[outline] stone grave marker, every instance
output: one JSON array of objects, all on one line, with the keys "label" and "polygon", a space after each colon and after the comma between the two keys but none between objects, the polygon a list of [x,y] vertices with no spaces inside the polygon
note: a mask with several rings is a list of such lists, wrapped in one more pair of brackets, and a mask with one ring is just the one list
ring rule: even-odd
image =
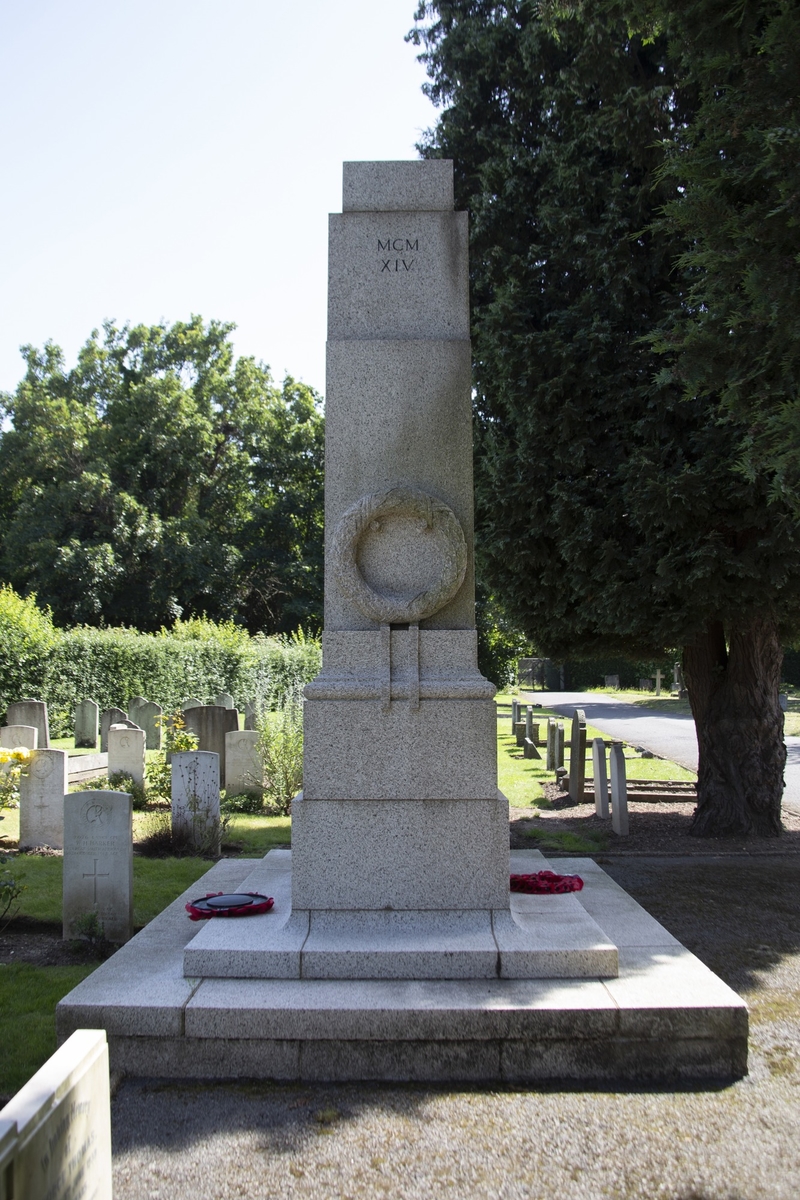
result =
[{"label": "stone grave marker", "polygon": [[556,748],[556,720],[548,717],[547,729],[546,769],[554,772],[556,764],[555,760]]},{"label": "stone grave marker", "polygon": [[782,711],[785,712],[788,710],[788,693],[779,693],[779,705]]},{"label": "stone grave marker", "polygon": [[49,727],[47,706],[45,702],[34,699],[25,699],[8,705],[6,717],[6,725],[24,725],[36,727],[38,734],[38,749],[49,749]]},{"label": "stone grave marker", "polygon": [[129,793],[107,790],[92,790],[68,794],[64,801],[63,920],[63,938],[70,939],[76,936],[75,921],[91,912],[96,912],[102,923],[105,937],[111,942],[122,943],[133,937],[133,888],[132,797]]},{"label": "stone grave marker", "polygon": [[173,752],[172,759],[172,824],[174,832],[185,834],[196,847],[206,846],[215,853],[219,853],[220,813],[220,782],[219,755],[204,751]]},{"label": "stone grave marker", "polygon": [[77,704],[75,713],[74,732],[75,747],[96,749],[99,737],[99,706],[93,699],[84,699]]},{"label": "stone grave marker", "polygon": [[661,687],[663,680],[663,674],[660,669],[657,669],[655,676],[655,693],[656,697],[661,697]]},{"label": "stone grave marker", "polygon": [[21,774],[19,786],[20,796],[20,849],[28,849],[41,845],[49,846],[54,849],[63,849],[63,815],[64,797],[67,792],[68,755],[66,751],[54,749],[38,749],[33,751],[28,769]]},{"label": "stone grave marker", "polygon": [[112,1200],[112,1178],[109,1061],[105,1030],[83,1029],[75,1032],[0,1111],[0,1160],[3,1164],[0,1193],[4,1200]]},{"label": "stone grave marker", "polygon": [[143,787],[145,775],[145,734],[143,730],[120,724],[110,726],[108,737],[108,770],[109,778],[119,772],[123,772],[131,777],[136,784]]},{"label": "stone grave marker", "polygon": [[245,703],[244,715],[244,729],[248,731],[253,731],[257,730],[258,720],[258,707],[255,701],[249,701]]},{"label": "stone grave marker", "polygon": [[556,727],[555,746],[555,770],[564,766],[565,744],[565,729],[563,721],[557,721]]},{"label": "stone grave marker", "polygon": [[523,750],[525,759],[541,759],[537,746],[539,738],[539,724],[533,722],[532,715],[534,710],[529,705],[526,709],[525,726],[525,736]]},{"label": "stone grave marker", "polygon": [[620,678],[618,674],[604,675],[604,687],[610,690],[620,690]]},{"label": "stone grave marker", "polygon": [[585,798],[586,727],[584,710],[575,708],[572,723],[570,749],[569,790],[570,798],[576,803],[582,803]]},{"label": "stone grave marker", "polygon": [[259,734],[255,731],[240,730],[227,733],[225,737],[225,767],[226,789],[228,796],[244,794],[255,795],[262,795],[263,765],[261,757],[258,751]]},{"label": "stone grave marker", "polygon": [[608,779],[606,761],[606,752],[605,743],[602,738],[595,738],[592,743],[593,769],[593,780],[596,816],[607,819],[609,814]]},{"label": "stone grave marker", "polygon": [[108,732],[112,724],[118,724],[127,722],[127,716],[125,712],[119,708],[115,707],[111,707],[100,714],[100,747],[101,753],[108,753]]},{"label": "stone grave marker", "polygon": [[640,677],[639,682],[639,690],[648,692],[653,690],[653,682],[652,678],[648,678]]},{"label": "stone grave marker", "polygon": [[184,712],[191,708],[201,707],[203,705],[203,701],[195,697],[191,697],[182,702],[180,706],[182,712]]},{"label": "stone grave marker", "polygon": [[0,747],[7,749],[29,749],[33,750],[38,748],[38,731],[36,727],[23,725],[10,725],[0,728]]},{"label": "stone grave marker", "polygon": [[515,727],[515,735],[516,745],[519,747],[523,747],[526,734],[525,731],[526,728],[524,719],[518,721]]},{"label": "stone grave marker", "polygon": [[145,732],[146,746],[147,750],[160,750],[162,742],[162,728],[163,708],[155,702],[147,701],[143,704],[139,705],[137,711],[138,719],[137,724]]},{"label": "stone grave marker", "polygon": [[511,706],[511,730],[512,736],[516,736],[516,727],[519,720],[519,716],[520,704],[516,699],[512,699]]},{"label": "stone grave marker", "polygon": [[223,692],[217,695],[214,702],[216,706],[220,706],[229,709],[233,709],[235,706],[234,697],[229,693]]},{"label": "stone grave marker", "polygon": [[239,725],[238,710],[216,705],[202,705],[184,711],[184,718],[187,728],[198,737],[198,750],[218,754],[220,766],[220,777],[219,786],[226,787],[225,772],[225,734],[238,731]]},{"label": "stone grave marker", "polygon": [[609,756],[610,772],[611,806],[612,828],[618,836],[627,836],[629,832],[629,821],[627,795],[626,770],[624,754],[624,749],[622,743],[614,742],[611,747]]},{"label": "stone grave marker", "polygon": [[128,705],[127,718],[137,726],[143,728],[142,722],[139,719],[139,712],[142,707],[148,703],[145,697],[137,695],[131,698]]}]

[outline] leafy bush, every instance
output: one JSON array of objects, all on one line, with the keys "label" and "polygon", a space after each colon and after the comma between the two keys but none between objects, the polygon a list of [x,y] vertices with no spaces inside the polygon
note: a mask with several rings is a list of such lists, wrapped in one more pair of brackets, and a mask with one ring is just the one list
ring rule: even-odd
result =
[{"label": "leafy bush", "polygon": [[321,663],[321,643],[300,631],[289,636],[252,636],[232,622],[216,623],[205,618],[177,621],[172,629],[148,635],[129,628],[99,628],[79,626],[64,630],[54,628],[49,613],[38,609],[33,598],[22,599],[9,587],[0,587],[0,715],[10,702],[32,695],[47,700],[52,737],[70,735],[76,702],[91,696],[102,710],[116,705],[126,711],[130,697],[139,693],[157,702],[169,713],[179,708],[183,700],[192,695],[208,703],[221,691],[231,692],[240,704],[254,700],[261,710],[274,706],[317,674]]},{"label": "leafy bush", "polygon": [[280,707],[274,712],[267,713],[260,723],[258,749],[262,759],[264,800],[269,811],[279,815],[290,814],[292,800],[302,786],[303,774],[303,740],[302,699],[299,689],[287,695]]}]

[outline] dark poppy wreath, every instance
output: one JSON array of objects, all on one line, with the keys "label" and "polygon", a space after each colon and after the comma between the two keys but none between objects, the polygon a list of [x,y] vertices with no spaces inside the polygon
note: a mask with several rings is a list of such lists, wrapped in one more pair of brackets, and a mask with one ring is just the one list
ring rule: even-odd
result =
[{"label": "dark poppy wreath", "polygon": [[229,917],[252,915],[268,912],[274,906],[274,899],[258,893],[210,893],[203,897],[186,904],[185,907],[191,920],[196,921],[218,916]]},{"label": "dark poppy wreath", "polygon": [[579,891],[584,887],[582,878],[577,875],[559,875],[547,869],[539,872],[528,874],[511,874],[510,879],[510,888],[511,892],[530,894],[560,894]]}]

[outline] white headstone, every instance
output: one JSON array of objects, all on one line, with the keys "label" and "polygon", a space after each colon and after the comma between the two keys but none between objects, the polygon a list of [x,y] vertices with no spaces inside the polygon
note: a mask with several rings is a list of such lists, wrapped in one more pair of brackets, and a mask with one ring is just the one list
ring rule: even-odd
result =
[{"label": "white headstone", "polygon": [[17,725],[0,727],[0,747],[7,749],[38,749],[38,731],[35,726]]},{"label": "white headstone", "polygon": [[109,778],[120,771],[131,777],[135,783],[143,787],[145,772],[145,735],[143,730],[120,725],[111,725],[108,736],[108,772]]},{"label": "white headstone", "polygon": [[138,719],[136,723],[145,733],[147,750],[160,750],[162,739],[162,726],[163,708],[155,702],[147,701],[137,707]]},{"label": "white headstone", "polygon": [[66,750],[38,749],[32,752],[30,764],[20,778],[20,849],[27,849],[42,845],[57,849],[63,848],[63,806],[68,784],[68,756]]},{"label": "white headstone", "polygon": [[593,767],[593,781],[596,815],[607,820],[609,814],[608,791],[608,782],[605,744],[603,738],[595,738],[592,743]]},{"label": "white headstone", "polygon": [[6,714],[6,725],[23,725],[34,726],[38,732],[38,749],[49,748],[49,733],[48,712],[46,702],[34,699],[25,699],[9,705]]},{"label": "white headstone", "polygon": [[99,706],[93,699],[84,699],[76,705],[74,734],[76,748],[81,747],[96,749],[99,737]]},{"label": "white headstone", "polygon": [[262,759],[258,751],[259,734],[255,731],[242,730],[226,733],[225,738],[225,746],[226,764],[225,768],[226,792],[228,796],[244,794],[255,795],[262,795],[263,769]]},{"label": "white headstone", "polygon": [[112,724],[118,724],[127,720],[127,716],[125,712],[119,708],[115,707],[111,707],[100,714],[100,747],[101,753],[107,753],[108,749],[108,732]]},{"label": "white headstone", "polygon": [[218,851],[220,814],[219,754],[203,751],[174,752],[171,761],[171,772],[172,824],[174,832],[188,836],[192,843],[197,846],[212,844],[208,848]]},{"label": "white headstone", "polygon": [[203,706],[204,702],[196,697],[190,697],[182,702],[180,706],[181,710],[184,711],[194,708]]},{"label": "white headstone", "polygon": [[230,693],[221,692],[223,693],[218,694],[214,701],[215,705],[223,707],[227,709],[233,709],[235,705],[234,698]]},{"label": "white headstone", "polygon": [[[2,1200],[112,1200],[112,1178],[109,1061],[105,1030],[77,1030],[0,1111],[0,1160],[4,1167],[0,1185]],[[15,1127],[15,1132],[9,1135],[8,1126]]]},{"label": "white headstone", "polygon": [[75,921],[94,911],[102,923],[104,935],[110,942],[123,943],[133,936],[132,798],[128,793],[104,790],[70,793],[64,800],[63,921],[63,937],[67,939],[76,937]]},{"label": "white headstone", "polygon": [[556,756],[555,768],[563,767],[564,763],[565,729],[563,721],[557,721],[556,728]]},{"label": "white headstone", "polygon": [[615,743],[611,745],[609,757],[610,769],[611,803],[612,829],[620,836],[627,836],[629,832],[629,825],[625,760],[624,755],[624,749],[621,743]]}]

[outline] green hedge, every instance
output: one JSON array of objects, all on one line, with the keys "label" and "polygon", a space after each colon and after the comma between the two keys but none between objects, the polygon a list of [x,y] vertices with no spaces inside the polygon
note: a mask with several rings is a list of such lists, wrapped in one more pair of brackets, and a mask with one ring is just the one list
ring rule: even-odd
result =
[{"label": "green hedge", "polygon": [[57,631],[48,614],[38,609],[33,599],[21,599],[9,588],[0,588],[0,714],[4,714],[9,703],[28,696],[47,700],[52,736],[57,737],[70,735],[75,707],[82,698],[94,698],[102,710],[114,705],[126,710],[131,696],[141,694],[171,712],[189,695],[210,703],[220,691],[230,692],[241,706],[247,700],[274,701],[313,678],[320,668],[321,651],[319,642],[300,633],[287,637],[251,636],[236,625],[199,619],[178,623],[170,630],[148,635],[132,629],[79,627]]}]

